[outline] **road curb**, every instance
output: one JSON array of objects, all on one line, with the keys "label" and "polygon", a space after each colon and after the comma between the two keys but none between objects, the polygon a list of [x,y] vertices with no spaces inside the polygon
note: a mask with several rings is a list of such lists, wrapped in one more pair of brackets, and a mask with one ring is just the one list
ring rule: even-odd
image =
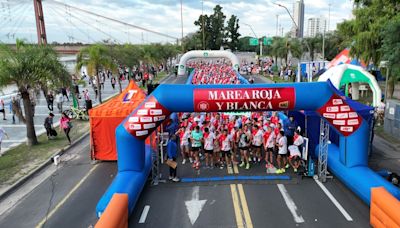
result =
[{"label": "road curb", "polygon": [[53,158],[58,155],[61,156],[66,153],[69,149],[73,147],[77,144],[79,143],[86,137],[91,133],[87,132],[80,137],[70,145],[67,146],[60,149],[59,151],[55,153],[49,158],[35,169],[27,175],[23,177],[15,183],[8,188],[5,192],[0,195],[0,202],[1,202],[13,193],[21,186],[31,179],[49,165],[53,163]]}]

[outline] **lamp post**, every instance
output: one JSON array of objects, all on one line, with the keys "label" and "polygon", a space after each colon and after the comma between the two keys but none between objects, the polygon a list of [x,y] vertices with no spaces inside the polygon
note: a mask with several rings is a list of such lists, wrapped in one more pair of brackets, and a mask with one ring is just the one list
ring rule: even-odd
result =
[{"label": "lamp post", "polygon": [[254,31],[251,25],[246,23],[242,23],[247,26],[248,26],[251,30],[255,37],[255,38],[259,39],[260,49],[260,59],[263,53],[262,52],[262,40],[258,38],[258,37]]},{"label": "lamp post", "polygon": [[182,0],[180,1],[181,7],[181,44],[182,52],[184,51],[183,38],[183,7]]},{"label": "lamp post", "polygon": [[290,17],[292,21],[295,26],[295,34],[296,38],[298,36],[298,32],[299,28],[293,17],[287,7],[278,3],[272,3],[274,4],[285,9]]},{"label": "lamp post", "polygon": [[202,38],[203,50],[206,50],[205,43],[205,31],[204,16],[204,0],[202,0]]}]

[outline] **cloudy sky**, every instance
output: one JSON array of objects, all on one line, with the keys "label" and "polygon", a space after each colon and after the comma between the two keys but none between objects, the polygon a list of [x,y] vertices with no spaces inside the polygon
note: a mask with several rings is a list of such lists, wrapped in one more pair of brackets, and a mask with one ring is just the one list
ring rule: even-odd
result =
[{"label": "cloudy sky", "polygon": [[[120,43],[129,42],[133,43],[170,42],[174,39],[129,27],[68,7],[56,3],[56,1],[107,17],[112,18],[173,37],[181,38],[181,27],[180,0],[118,0],[114,1],[102,0],[43,0],[46,27],[49,42],[55,41],[62,42],[94,42],[108,39]],[[292,26],[290,17],[284,9],[272,4],[276,2],[287,6],[292,13],[295,0],[204,0],[203,5],[205,14],[212,14],[213,6],[220,4],[228,18],[233,14],[239,16],[240,32],[243,36],[252,36],[252,32],[247,24],[252,26],[257,36],[274,36],[276,31],[277,14],[279,18],[278,24],[283,28],[284,33],[288,32]],[[31,0],[0,0],[0,27],[0,41],[5,42],[11,42],[17,37],[36,42],[36,27],[34,23],[34,17],[33,4]],[[304,0],[305,6],[305,31],[307,27],[307,18],[324,16],[328,20],[330,10],[330,30],[336,29],[336,24],[351,17],[352,0]],[[183,0],[183,25],[184,35],[197,30],[193,23],[202,14],[202,0]]]}]

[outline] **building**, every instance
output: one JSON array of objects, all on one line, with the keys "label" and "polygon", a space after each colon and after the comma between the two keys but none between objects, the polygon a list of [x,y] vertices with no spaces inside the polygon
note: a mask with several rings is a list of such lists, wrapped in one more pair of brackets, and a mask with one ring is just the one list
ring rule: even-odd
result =
[{"label": "building", "polygon": [[327,22],[325,18],[321,17],[317,18],[309,18],[308,21],[306,37],[314,37],[318,34],[323,34],[326,30]]},{"label": "building", "polygon": [[[295,2],[293,15],[296,25],[293,26],[292,31],[292,37],[295,37],[302,38],[304,33],[304,8],[305,8],[304,4],[304,0],[298,0]],[[296,31],[297,29],[297,33],[296,35]],[[297,28],[296,26],[297,24]]]}]

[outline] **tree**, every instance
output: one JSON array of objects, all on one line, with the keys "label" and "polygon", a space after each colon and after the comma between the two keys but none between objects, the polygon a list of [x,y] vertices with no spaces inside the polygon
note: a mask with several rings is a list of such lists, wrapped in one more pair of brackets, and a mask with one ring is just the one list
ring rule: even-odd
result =
[{"label": "tree", "polygon": [[238,50],[240,51],[251,52],[257,52],[258,48],[258,46],[250,46],[249,40],[253,37],[247,36],[244,37],[240,37],[238,40],[239,44]]},{"label": "tree", "polygon": [[322,51],[322,38],[323,40],[322,34],[318,34],[316,35],[317,36],[304,38],[302,43],[304,47],[304,49],[309,50],[309,54],[312,62],[315,58],[315,53],[321,53]]},{"label": "tree", "polygon": [[22,116],[25,121],[27,133],[27,145],[31,146],[38,144],[38,142],[34,126],[34,111],[32,107],[30,92],[31,90],[36,88],[37,85],[46,85],[50,87],[70,86],[71,82],[70,76],[65,68],[58,60],[56,52],[49,46],[40,46],[31,44],[27,44],[23,41],[17,40],[15,50],[5,45],[0,45],[0,86],[4,86],[12,84],[16,85],[22,98],[24,110],[24,116]]},{"label": "tree", "polygon": [[77,64],[76,68],[78,72],[83,66],[87,66],[88,71],[88,75],[95,75],[97,84],[98,93],[98,97],[99,103],[102,103],[101,92],[100,79],[99,74],[100,70],[103,70],[107,68],[113,68],[115,67],[108,49],[102,44],[95,44],[81,50],[77,56]]},{"label": "tree", "polygon": [[234,51],[238,50],[239,46],[239,41],[240,33],[238,32],[239,28],[239,19],[234,15],[232,15],[228,21],[227,27],[226,28],[226,32],[225,36],[226,38],[225,42],[226,42],[228,47],[233,51]]},{"label": "tree", "polygon": [[395,84],[400,78],[400,61],[399,63],[400,55],[400,13],[387,25],[382,34],[384,38],[382,42],[382,46],[381,51],[383,54],[383,59],[389,62],[390,75],[393,75],[389,78],[388,95],[393,98]]}]

